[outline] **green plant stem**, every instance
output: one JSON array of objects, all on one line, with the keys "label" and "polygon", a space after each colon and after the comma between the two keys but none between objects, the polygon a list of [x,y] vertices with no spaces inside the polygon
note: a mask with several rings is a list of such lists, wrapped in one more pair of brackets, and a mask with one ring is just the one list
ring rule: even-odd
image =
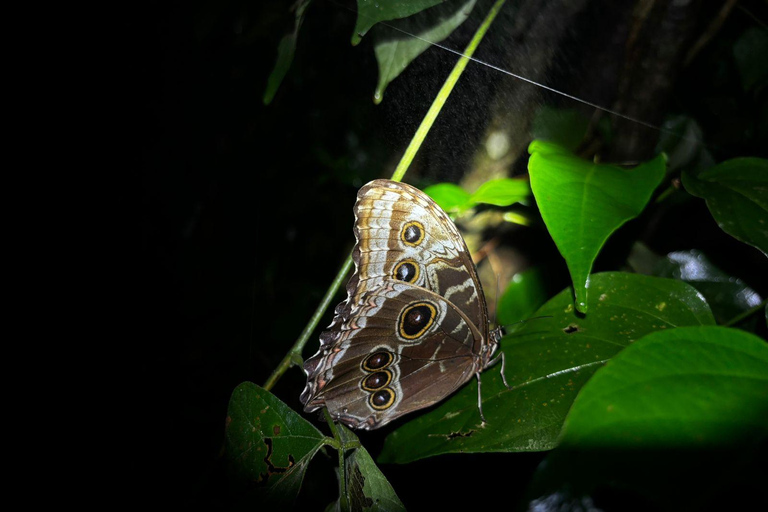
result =
[{"label": "green plant stem", "polygon": [[669,185],[669,187],[659,194],[655,201],[657,204],[662,202],[679,189],[673,185]]},{"label": "green plant stem", "polygon": [[341,511],[349,511],[350,507],[346,490],[346,486],[345,449],[344,443],[339,433],[338,429],[326,407],[322,409],[326,420],[339,447],[337,451],[339,462],[339,503]]},{"label": "green plant stem", "polygon": [[463,54],[455,65],[452,71],[441,88],[406,150],[391,178],[395,181],[401,181],[432,126],[439,113],[484,36],[506,0],[497,0],[467,46]]},{"label": "green plant stem", "polygon": [[[506,0],[497,0],[467,46],[436,97],[402,157],[391,178],[394,181],[401,181],[458,80],[484,36]],[[327,291],[317,309],[293,346],[264,384],[264,389],[270,390],[284,373],[294,364],[298,364],[301,360],[301,354],[305,344],[314,330],[350,271],[352,267],[351,255],[347,259]]]},{"label": "green plant stem", "polygon": [[741,313],[723,325],[726,327],[730,327],[734,325],[758,311],[764,308],[768,302],[768,299],[764,299],[761,303]]},{"label": "green plant stem", "polygon": [[264,389],[270,390],[289,367],[301,361],[301,355],[303,348],[310,336],[317,326],[320,320],[332,302],[335,295],[344,282],[347,275],[353,266],[351,256],[348,256],[329,288],[326,292],[317,308],[297,340],[293,346],[264,384]]}]

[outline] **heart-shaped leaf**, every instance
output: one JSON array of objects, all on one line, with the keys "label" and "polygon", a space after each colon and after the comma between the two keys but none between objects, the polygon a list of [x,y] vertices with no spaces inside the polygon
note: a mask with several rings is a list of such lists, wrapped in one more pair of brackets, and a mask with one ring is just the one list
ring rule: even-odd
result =
[{"label": "heart-shaped leaf", "polygon": [[736,329],[707,326],[670,329],[649,334],[616,356],[585,385],[576,399],[564,425],[560,446],[549,455],[538,471],[533,497],[552,496],[567,489],[582,495],[591,495],[607,484],[654,502],[645,508],[656,509],[662,502],[669,510],[696,509],[725,483],[733,480],[735,468],[748,459],[751,451],[768,437],[768,345],[756,336]]},{"label": "heart-shaped leaf", "polygon": [[482,373],[483,411],[488,423],[482,426],[477,407],[477,387],[474,381],[431,411],[403,425],[387,437],[379,461],[402,463],[444,453],[469,452],[541,451],[555,447],[564,420],[578,392],[597,369],[631,343],[649,333],[678,326],[714,324],[712,314],[700,294],[687,284],[674,280],[622,273],[602,273],[593,276],[589,315],[580,315],[574,310],[570,288],[565,290],[549,301],[535,313],[533,317],[551,317],[531,319],[515,332],[503,339],[501,344],[506,360],[506,374],[511,390],[503,386],[497,366]]},{"label": "heart-shaped leaf", "polygon": [[229,404],[226,426],[226,450],[231,470],[236,479],[255,487],[254,493],[246,497],[247,501],[253,500],[260,504],[283,505],[291,504],[298,493],[308,464],[319,448],[327,443],[327,438],[317,429],[268,391],[250,382],[243,382],[233,392]]},{"label": "heart-shaped leaf", "polygon": [[402,73],[410,63],[435,43],[442,41],[467,19],[477,0],[460,0],[447,2],[404,19],[391,22],[388,26],[378,26],[374,31],[374,49],[379,69],[379,78],[374,97],[376,103],[382,101],[384,91],[390,82]]},{"label": "heart-shaped leaf", "polygon": [[543,219],[549,232],[568,266],[574,287],[577,310],[587,312],[587,291],[590,285],[589,276],[594,261],[609,236],[624,223],[640,214],[665,175],[665,161],[662,155],[631,170],[623,169],[615,165],[597,164],[580,159],[558,145],[535,140],[529,147],[530,159],[528,164],[531,186]]},{"label": "heart-shaped leaf", "polygon": [[768,256],[768,160],[759,158],[735,158],[700,172],[695,176],[691,173],[683,173],[682,180],[686,190],[693,195],[705,199],[708,208],[722,230],[741,241],[757,248]]}]

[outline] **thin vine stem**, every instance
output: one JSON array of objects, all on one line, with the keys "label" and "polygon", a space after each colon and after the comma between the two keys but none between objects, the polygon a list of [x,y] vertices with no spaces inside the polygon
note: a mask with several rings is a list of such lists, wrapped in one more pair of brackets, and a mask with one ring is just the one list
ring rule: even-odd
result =
[{"label": "thin vine stem", "polygon": [[264,384],[264,389],[269,390],[273,387],[282,375],[294,364],[300,364],[302,351],[304,346],[321,319],[325,312],[331,304],[337,292],[344,282],[346,277],[353,265],[351,255],[346,259],[320,303],[293,346]]},{"label": "thin vine stem", "polygon": [[406,150],[391,179],[395,181],[401,181],[421,146],[439,113],[450,95],[458,80],[473,56],[477,48],[506,0],[497,0],[478,29],[441,88]]},{"label": "thin vine stem", "polygon": [[761,303],[739,314],[733,318],[729,321],[723,324],[726,327],[730,327],[736,324],[755,313],[761,310],[765,307],[768,302],[768,299],[764,299]]},{"label": "thin vine stem", "polygon": [[[391,178],[394,181],[401,181],[412,162],[448,98],[475,52],[506,0],[497,0],[465,49],[438,93],[403,155]],[[312,333],[344,282],[352,268],[351,254],[344,263],[309,321],[292,347],[265,383],[264,388],[269,391],[284,373],[294,364],[300,364],[302,351]]]}]

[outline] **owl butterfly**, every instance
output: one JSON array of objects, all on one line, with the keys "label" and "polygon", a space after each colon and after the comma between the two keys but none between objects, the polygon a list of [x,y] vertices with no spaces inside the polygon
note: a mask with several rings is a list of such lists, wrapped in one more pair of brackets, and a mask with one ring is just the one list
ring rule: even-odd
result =
[{"label": "owl butterfly", "polygon": [[463,239],[448,215],[430,198],[412,186],[388,180],[375,180],[360,188],[354,208],[356,244],[351,255],[356,269],[346,286],[348,297],[336,307],[333,322],[320,334],[320,350],[304,363],[308,383],[300,396],[306,412],[311,412],[325,406],[333,419],[353,428],[376,429],[405,414],[438,403],[474,376],[478,377],[478,408],[483,421],[480,397],[480,372],[498,361],[493,357],[498,347],[501,329],[490,330],[486,303],[476,269]]}]

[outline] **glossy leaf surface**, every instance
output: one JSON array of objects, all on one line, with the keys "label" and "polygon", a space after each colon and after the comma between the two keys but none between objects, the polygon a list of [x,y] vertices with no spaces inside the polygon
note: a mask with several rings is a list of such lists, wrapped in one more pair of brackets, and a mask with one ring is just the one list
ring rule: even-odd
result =
[{"label": "glossy leaf surface", "polygon": [[687,191],[696,196],[705,199],[708,207],[721,229],[742,242],[752,245],[768,256],[768,160],[757,158],[736,158],[719,164],[696,174],[683,172],[683,183]]},{"label": "glossy leaf surface", "polygon": [[379,461],[402,463],[443,453],[470,452],[538,451],[555,447],[563,423],[578,392],[596,370],[634,341],[652,332],[682,326],[714,324],[713,317],[705,301],[695,289],[679,281],[622,273],[604,273],[593,276],[590,311],[586,316],[578,314],[573,307],[571,289],[566,289],[542,306],[533,316],[550,318],[530,320],[502,340],[501,346],[506,358],[506,377],[512,389],[508,390],[502,384],[498,365],[482,373],[483,410],[488,423],[482,426],[477,407],[477,384],[473,381],[431,411],[405,424],[387,437]]},{"label": "glossy leaf surface", "polygon": [[566,421],[560,446],[549,455],[538,471],[534,494],[538,498],[571,492],[588,495],[599,493],[598,482],[609,482],[617,488],[648,499],[650,508],[695,509],[717,492],[718,487],[728,483],[734,471],[754,456],[754,449],[767,439],[768,430],[768,345],[754,335],[735,329],[708,326],[704,327],[684,327],[651,333],[615,357],[586,384],[577,398]]},{"label": "glossy leaf surface", "polygon": [[629,171],[614,165],[597,164],[580,159],[558,145],[535,140],[529,147],[530,159],[528,165],[532,189],[541,214],[549,232],[568,266],[574,287],[577,308],[582,312],[586,312],[590,272],[595,259],[609,236],[624,223],[640,214],[665,175],[665,158],[660,156]]}]

